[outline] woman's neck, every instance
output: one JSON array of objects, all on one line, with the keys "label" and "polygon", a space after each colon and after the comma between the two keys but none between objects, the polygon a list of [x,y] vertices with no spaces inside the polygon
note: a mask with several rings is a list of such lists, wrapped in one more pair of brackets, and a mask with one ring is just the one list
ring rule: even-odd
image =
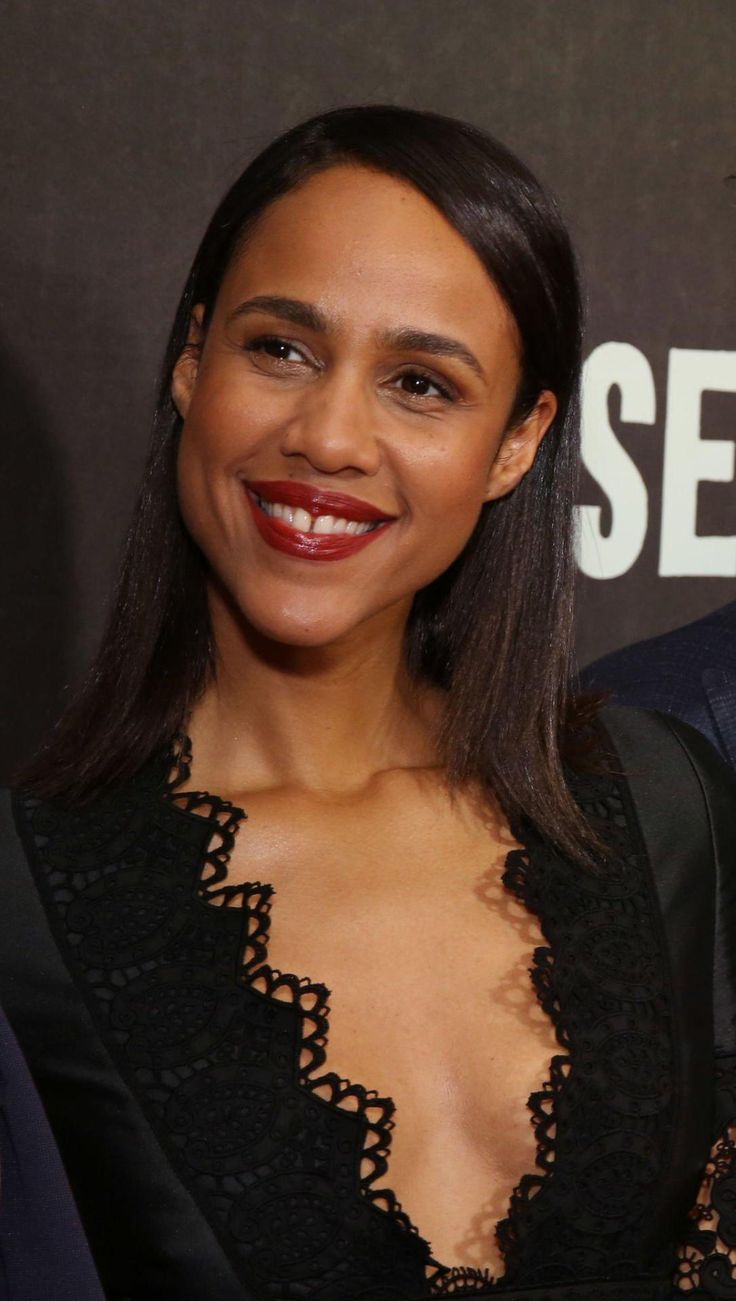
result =
[{"label": "woman's neck", "polygon": [[438,763],[436,738],[441,708],[440,693],[413,684],[405,668],[404,635],[407,609],[391,609],[338,642],[326,647],[287,646],[271,642],[244,624],[238,613],[216,596],[211,605],[217,661],[215,677],[192,712],[188,728],[193,744],[192,784],[233,798],[242,792],[279,786],[294,786],[327,796],[359,791],[378,773],[397,768],[434,767]]}]

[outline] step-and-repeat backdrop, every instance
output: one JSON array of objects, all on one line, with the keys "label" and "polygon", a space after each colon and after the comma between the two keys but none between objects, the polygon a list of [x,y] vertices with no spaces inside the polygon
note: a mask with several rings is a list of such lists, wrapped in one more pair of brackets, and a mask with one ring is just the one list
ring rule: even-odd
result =
[{"label": "step-and-repeat backdrop", "polygon": [[314,112],[352,102],[391,102],[434,109],[476,121],[515,148],[556,192],[572,226],[584,268],[588,309],[584,398],[584,474],[580,506],[580,659],[584,663],[610,649],[676,626],[736,598],[736,25],[733,0],[324,0],[209,0],[208,5],[151,0],[50,0],[11,6],[3,22],[2,203],[0,357],[3,427],[0,592],[1,777],[30,750],[78,678],[97,641],[145,451],[158,362],[183,277],[213,203],[252,155],[280,129]]}]

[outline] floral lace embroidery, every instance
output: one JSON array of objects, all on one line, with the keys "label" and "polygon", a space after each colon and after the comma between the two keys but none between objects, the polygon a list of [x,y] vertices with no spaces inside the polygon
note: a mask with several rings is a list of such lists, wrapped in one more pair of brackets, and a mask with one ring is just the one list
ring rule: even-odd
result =
[{"label": "floral lace embroidery", "polygon": [[[325,987],[274,971],[265,964],[270,886],[227,886],[227,860],[241,813],[217,797],[177,791],[185,761],[166,790],[171,758],[164,755],[124,788],[79,811],[28,797],[22,803],[40,886],[56,919],[59,939],[116,1062],[138,1098],[176,1169],[197,1200],[247,1287],[258,1297],[290,1301],[396,1301],[534,1287],[559,1301],[578,1294],[581,1279],[632,1279],[625,1285],[601,1284],[600,1295],[660,1299],[669,1262],[648,1262],[649,1281],[641,1279],[646,1200],[654,1196],[672,1122],[669,1011],[645,863],[624,794],[608,780],[583,791],[579,802],[598,821],[613,851],[604,871],[584,876],[540,841],[528,825],[513,830],[526,849],[509,855],[505,883],[539,916],[547,943],[535,953],[533,979],[542,1004],[553,1018],[563,1052],[553,1059],[550,1082],[530,1099],[539,1147],[539,1171],[521,1179],[499,1231],[507,1272],[495,1286],[477,1272],[441,1266],[390,1192],[372,1186],[386,1171],[392,1103],[319,1069],[324,1062],[327,1008]],[[359,1173],[367,1152],[370,1170]]]},{"label": "floral lace embroidery", "polygon": [[405,1232],[416,1236],[425,1250],[427,1279],[432,1295],[467,1295],[489,1287],[493,1281],[487,1271],[465,1266],[447,1267],[432,1258],[428,1246],[390,1188],[374,1188],[375,1182],[387,1174],[395,1105],[392,1099],[332,1073],[315,1074],[325,1064],[329,1014],[329,989],[323,984],[274,969],[265,963],[273,887],[259,883],[236,886],[222,886],[241,821],[247,820],[247,812],[210,793],[177,789],[189,779],[191,767],[191,742],[184,734],[175,740],[173,772],[167,785],[169,798],[186,812],[201,816],[217,825],[206,851],[201,893],[210,903],[243,906],[248,912],[248,946],[242,972],[252,987],[268,997],[290,1001],[298,1011],[302,1021],[298,1075],[299,1083],[333,1107],[341,1107],[359,1116],[365,1124],[365,1137],[359,1160],[360,1170],[359,1182],[362,1194]]},{"label": "floral lace embroidery", "polygon": [[[575,1278],[612,1278],[634,1272],[633,1261],[644,1259],[648,1201],[654,1197],[672,1123],[673,1071],[670,1018],[663,958],[648,870],[626,787],[603,777],[572,780],[577,801],[610,848],[610,857],[598,872],[582,872],[541,842],[531,826],[513,830],[527,851],[511,854],[503,880],[540,919],[548,944],[535,952],[532,977],[540,1002],[554,1022],[563,1053],[553,1058],[550,1083],[530,1100],[536,1126],[541,1174],[524,1176],[513,1195],[509,1217],[497,1230],[507,1266],[503,1282],[544,1284],[550,1277],[566,1278],[574,1261]],[[650,1264],[652,1274],[669,1271],[665,1255]]]},{"label": "floral lace embroidery", "polygon": [[717,1063],[716,1077],[717,1091],[722,1104],[721,1111],[735,1118],[722,1129],[713,1147],[696,1203],[690,1214],[689,1228],[679,1249],[675,1281],[679,1292],[694,1300],[701,1297],[736,1298],[736,1059],[728,1058]]}]

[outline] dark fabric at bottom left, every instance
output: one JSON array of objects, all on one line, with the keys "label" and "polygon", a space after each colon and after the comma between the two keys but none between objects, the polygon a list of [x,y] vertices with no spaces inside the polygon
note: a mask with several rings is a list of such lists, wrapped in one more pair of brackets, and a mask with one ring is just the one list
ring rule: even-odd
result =
[{"label": "dark fabric at bottom left", "polygon": [[48,1123],[26,1065],[4,1014],[0,1015],[0,1301],[103,1301],[103,1294],[66,1177]]}]

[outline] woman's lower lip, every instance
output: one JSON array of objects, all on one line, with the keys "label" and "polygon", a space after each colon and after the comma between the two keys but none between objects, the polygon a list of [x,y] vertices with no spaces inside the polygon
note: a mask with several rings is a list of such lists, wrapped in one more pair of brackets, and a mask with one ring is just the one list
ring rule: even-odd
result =
[{"label": "woman's lower lip", "polygon": [[388,527],[393,521],[381,524],[375,529],[359,535],[343,534],[316,534],[306,533],[295,529],[263,511],[251,493],[246,490],[246,494],[255,523],[262,538],[275,549],[292,556],[315,560],[339,560],[360,551]]}]

